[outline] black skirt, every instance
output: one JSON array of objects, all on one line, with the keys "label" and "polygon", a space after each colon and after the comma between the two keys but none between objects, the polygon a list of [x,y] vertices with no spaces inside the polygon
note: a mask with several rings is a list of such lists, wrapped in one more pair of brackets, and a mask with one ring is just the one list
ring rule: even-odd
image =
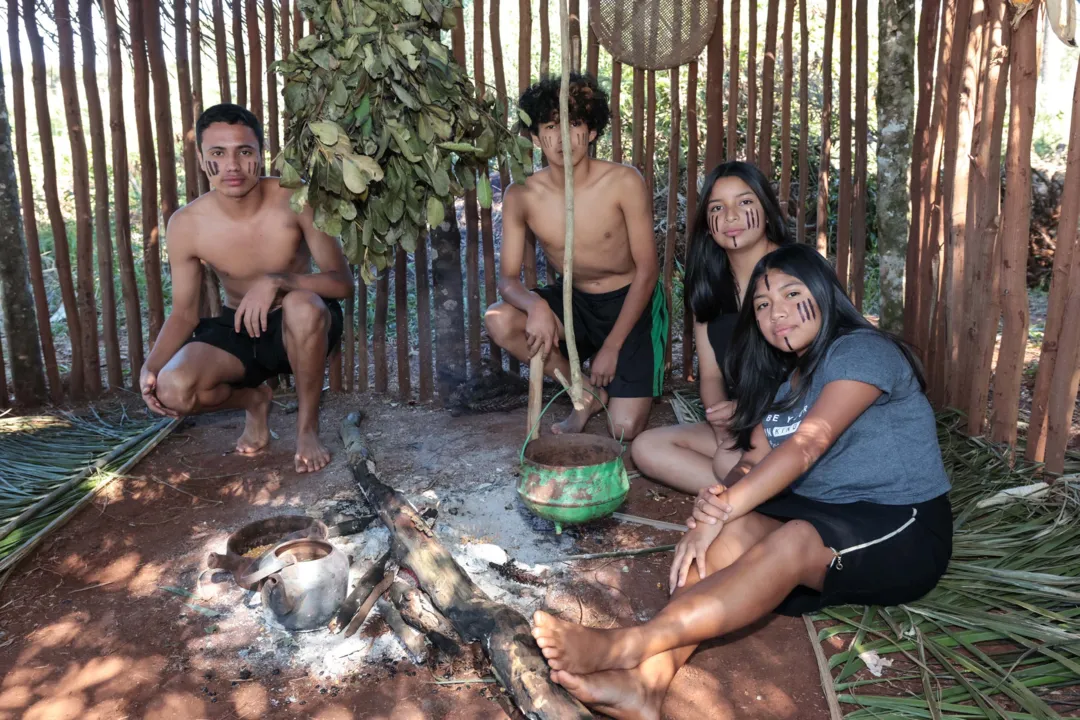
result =
[{"label": "black skirt", "polygon": [[756,508],[757,512],[781,521],[802,520],[811,524],[836,556],[826,575],[821,593],[800,585],[775,609],[776,613],[794,616],[814,612],[828,606],[852,604],[871,605],[897,605],[912,602],[931,592],[946,569],[952,552],[952,521],[951,506],[947,494],[914,505],[884,505],[867,502],[837,504],[821,502],[791,492],[769,500]]}]

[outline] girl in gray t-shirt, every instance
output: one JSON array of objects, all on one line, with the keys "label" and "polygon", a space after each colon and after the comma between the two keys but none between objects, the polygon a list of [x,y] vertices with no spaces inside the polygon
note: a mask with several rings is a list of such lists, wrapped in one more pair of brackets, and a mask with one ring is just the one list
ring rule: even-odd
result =
[{"label": "girl in gray t-shirt", "polygon": [[918,363],[907,346],[868,323],[847,298],[831,266],[809,245],[789,245],[769,253],[755,266],[741,310],[727,367],[739,400],[731,426],[744,455],[722,483],[700,492],[686,533],[678,545],[670,575],[673,599],[654,619],[639,627],[605,631],[589,629],[537,612],[533,633],[554,672],[553,678],[587,703],[618,710],[625,702],[656,704],[645,715],[657,714],[667,685],[698,643],[746,627],[770,612],[799,614],[842,603],[890,605],[912,602],[934,589],[951,556],[952,524],[948,481],[941,459],[934,418]]}]

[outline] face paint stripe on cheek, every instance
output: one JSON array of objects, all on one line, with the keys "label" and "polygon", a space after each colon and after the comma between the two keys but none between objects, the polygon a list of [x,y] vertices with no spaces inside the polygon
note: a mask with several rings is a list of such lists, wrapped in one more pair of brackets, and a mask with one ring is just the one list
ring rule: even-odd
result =
[{"label": "face paint stripe on cheek", "polygon": [[807,318],[804,309],[803,303],[798,303],[797,307],[799,314],[801,322],[806,322]]},{"label": "face paint stripe on cheek", "polygon": [[208,171],[211,176],[217,176],[219,173],[219,166],[217,162],[213,161],[207,161],[206,164]]}]

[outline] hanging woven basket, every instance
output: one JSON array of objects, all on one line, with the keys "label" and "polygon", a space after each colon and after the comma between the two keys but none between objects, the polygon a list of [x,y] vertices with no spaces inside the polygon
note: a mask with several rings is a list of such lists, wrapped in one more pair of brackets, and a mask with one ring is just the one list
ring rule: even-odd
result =
[{"label": "hanging woven basket", "polygon": [[610,52],[615,60],[635,68],[654,70],[662,70],[681,66],[697,58],[705,48],[712,34],[717,18],[717,1],[710,0],[590,0],[589,11],[590,24],[600,44]]}]

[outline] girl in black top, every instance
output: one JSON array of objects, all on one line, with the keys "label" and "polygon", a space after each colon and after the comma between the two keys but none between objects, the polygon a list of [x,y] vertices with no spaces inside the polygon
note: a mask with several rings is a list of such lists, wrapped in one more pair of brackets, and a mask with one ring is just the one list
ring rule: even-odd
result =
[{"label": "girl in black top", "polygon": [[757,262],[773,249],[791,242],[779,203],[766,177],[752,164],[737,161],[720,164],[705,179],[694,219],[686,269],[684,306],[695,315],[694,336],[697,349],[701,399],[706,411],[707,422],[652,429],[640,434],[631,447],[635,466],[646,476],[691,495],[724,479],[740,457],[727,427],[734,408],[733,395],[721,370],[749,278]]}]

